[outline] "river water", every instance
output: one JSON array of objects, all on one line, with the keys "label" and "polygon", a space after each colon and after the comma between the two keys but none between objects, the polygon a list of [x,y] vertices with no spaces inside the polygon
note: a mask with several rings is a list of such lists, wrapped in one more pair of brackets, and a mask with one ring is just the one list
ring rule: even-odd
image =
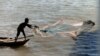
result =
[{"label": "river water", "polygon": [[[0,0],[0,37],[10,37],[14,38],[16,35],[16,29],[19,23],[23,22],[26,17],[28,17],[30,21],[29,23],[33,25],[38,25],[42,27],[45,25],[52,24],[57,21],[57,20],[62,19],[64,20],[63,24],[61,24],[55,28],[52,29],[62,29],[59,31],[65,31],[74,30],[78,27],[71,26],[76,23],[81,22],[88,19],[93,20],[95,22],[96,22],[97,14],[97,8],[98,8],[97,4],[97,0],[65,0]],[[6,47],[0,47],[0,56],[69,56],[69,54],[75,52],[71,49],[73,49],[73,46],[75,46],[75,41],[73,41],[70,37],[65,34],[62,36],[58,34],[54,34],[55,33],[54,31],[53,36],[51,37],[44,38],[39,36],[31,37],[27,37],[32,40],[25,44],[25,46],[18,48],[12,49],[14,48]],[[25,29],[26,35],[31,35],[32,33],[33,32],[29,29],[27,28]],[[56,31],[57,33],[57,30],[55,30]]]}]

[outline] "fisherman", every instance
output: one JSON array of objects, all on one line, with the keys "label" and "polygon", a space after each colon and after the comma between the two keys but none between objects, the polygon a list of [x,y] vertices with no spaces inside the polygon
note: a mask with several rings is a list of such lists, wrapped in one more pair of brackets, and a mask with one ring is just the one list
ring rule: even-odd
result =
[{"label": "fisherman", "polygon": [[29,19],[27,18],[25,18],[25,21],[23,23],[19,24],[18,28],[17,29],[17,34],[15,38],[15,43],[17,41],[18,37],[20,34],[20,32],[22,32],[24,36],[24,37],[26,41],[26,35],[24,31],[24,29],[26,26],[30,28],[32,28],[32,25],[28,24],[29,23]]}]

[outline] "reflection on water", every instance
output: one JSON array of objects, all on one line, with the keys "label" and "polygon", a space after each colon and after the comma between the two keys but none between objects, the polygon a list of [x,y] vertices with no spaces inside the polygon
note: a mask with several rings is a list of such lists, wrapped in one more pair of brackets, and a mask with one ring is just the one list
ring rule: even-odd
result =
[{"label": "reflection on water", "polygon": [[19,48],[15,48],[11,49],[13,50],[17,53],[14,55],[19,56],[34,56],[34,54],[32,54],[31,48],[30,48],[26,46],[23,46]]},{"label": "reflection on water", "polygon": [[29,47],[23,46],[19,48],[15,48],[5,47],[0,47],[0,56],[32,56],[33,55],[31,51],[30,52],[31,49]]}]

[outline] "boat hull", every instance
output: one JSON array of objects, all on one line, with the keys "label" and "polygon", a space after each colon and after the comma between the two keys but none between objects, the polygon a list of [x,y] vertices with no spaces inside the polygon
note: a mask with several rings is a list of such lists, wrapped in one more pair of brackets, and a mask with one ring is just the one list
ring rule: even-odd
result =
[{"label": "boat hull", "polygon": [[14,47],[18,47],[22,46],[30,40],[28,38],[27,40],[17,41],[18,42],[12,41],[13,42],[7,41],[9,42],[0,41],[0,46],[5,46]]}]

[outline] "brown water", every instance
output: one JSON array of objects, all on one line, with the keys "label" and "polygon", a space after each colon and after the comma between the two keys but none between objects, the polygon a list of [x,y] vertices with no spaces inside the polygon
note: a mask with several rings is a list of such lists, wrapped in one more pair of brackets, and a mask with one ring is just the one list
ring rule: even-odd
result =
[{"label": "brown water", "polygon": [[30,41],[26,44],[25,45],[25,46],[18,48],[3,47],[0,48],[0,56],[62,56],[60,55],[64,56],[68,56],[69,54],[70,53],[74,51],[71,51],[73,44],[74,46],[74,41],[70,39],[72,38],[66,37],[61,37],[57,36],[59,37],[49,37],[45,38],[37,37],[32,37]]},{"label": "brown water", "polygon": [[[65,31],[72,30],[75,28],[72,26],[67,24],[71,24],[81,22],[84,20],[90,19],[94,21],[96,21],[97,15],[96,16],[97,6],[97,0],[66,0],[35,0],[4,0],[0,0],[0,37],[15,37],[16,33],[16,29],[19,23],[23,22],[25,17],[28,17],[30,20],[30,24],[34,25],[35,24],[39,25],[40,26],[46,25],[48,24],[52,24],[56,21],[62,18],[64,20],[63,24],[59,25],[60,28],[53,28],[56,29],[63,29],[59,31]],[[33,37],[27,37],[31,40],[25,44],[25,46],[18,48],[2,47],[0,49],[0,56],[69,56],[69,54],[75,52],[71,50],[75,44],[74,43],[74,42],[68,35],[64,34],[64,36],[58,35],[59,34],[54,34],[52,35],[54,36],[45,38],[37,36]],[[27,28],[26,27],[25,31],[27,35],[28,35],[32,34],[31,30]],[[55,33],[57,30],[54,31],[54,32]]]}]

